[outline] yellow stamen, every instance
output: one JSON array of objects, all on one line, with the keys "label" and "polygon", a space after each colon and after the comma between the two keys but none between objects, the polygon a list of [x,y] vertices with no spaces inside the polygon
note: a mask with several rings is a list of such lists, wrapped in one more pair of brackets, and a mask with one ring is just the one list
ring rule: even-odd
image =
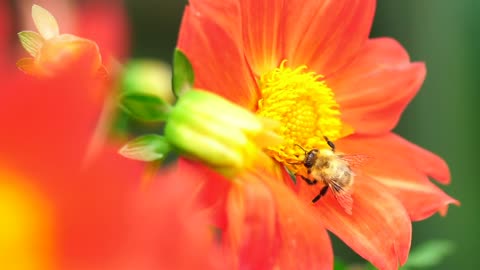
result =
[{"label": "yellow stamen", "polygon": [[297,144],[308,150],[315,148],[328,148],[323,136],[326,136],[333,141],[352,133],[353,130],[342,123],[340,109],[332,91],[323,80],[323,76],[313,72],[309,72],[306,66],[301,66],[294,69],[286,66],[286,61],[283,61],[279,67],[261,76],[259,82],[262,97],[259,101],[257,114],[269,118],[274,119],[281,123],[279,134],[284,138],[284,144],[267,148],[267,153],[276,160],[288,166],[290,163],[301,162],[304,156],[304,152]]}]

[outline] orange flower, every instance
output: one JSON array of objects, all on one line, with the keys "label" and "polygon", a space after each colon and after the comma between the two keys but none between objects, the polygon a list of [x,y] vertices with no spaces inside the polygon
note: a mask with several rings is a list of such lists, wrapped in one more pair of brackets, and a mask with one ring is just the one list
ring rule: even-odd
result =
[{"label": "orange flower", "polygon": [[[269,147],[266,151],[279,167],[286,167],[298,175],[311,177],[301,163],[306,153],[302,149],[324,149],[331,152],[324,136],[336,143],[338,153],[367,155],[370,159],[356,167],[352,190],[353,205],[342,208],[331,191],[313,205],[312,200],[319,192],[321,185],[309,185],[299,177],[295,186],[285,172],[284,177],[265,176],[260,170],[254,180],[233,183],[226,200],[228,230],[237,230],[230,235],[231,246],[242,255],[254,256],[251,242],[262,241],[262,248],[269,249],[269,244],[251,227],[240,233],[241,224],[252,220],[261,221],[255,229],[278,236],[281,240],[273,244],[272,253],[275,259],[262,261],[268,265],[288,269],[332,268],[332,251],[324,228],[334,233],[360,255],[382,269],[395,269],[406,262],[411,242],[411,221],[423,220],[438,211],[444,215],[449,204],[457,202],[431,183],[428,176],[446,184],[450,181],[449,169],[441,158],[405,140],[392,132],[406,106],[420,88],[425,76],[424,63],[411,63],[408,55],[396,41],[388,38],[368,39],[375,9],[375,0],[354,1],[277,1],[231,0],[225,1],[191,0],[185,11],[179,37],[178,46],[191,60],[195,73],[195,87],[210,90],[227,98],[264,117],[275,119],[283,125],[279,130],[285,144]],[[245,232],[253,238],[245,240]],[[288,256],[298,256],[295,261]]]},{"label": "orange flower", "polygon": [[[98,103],[91,99],[89,91],[93,82],[78,76],[58,76],[54,79],[38,80],[18,73],[7,78],[0,74],[0,119],[3,131],[0,135],[0,268],[16,270],[39,269],[208,269],[226,269],[217,251],[208,213],[199,211],[195,194],[200,180],[205,176],[192,169],[168,169],[146,190],[139,189],[144,167],[135,161],[125,159],[116,153],[118,147],[107,142],[93,157],[86,160],[85,156],[100,110]],[[74,69],[65,74],[78,74]]]}]

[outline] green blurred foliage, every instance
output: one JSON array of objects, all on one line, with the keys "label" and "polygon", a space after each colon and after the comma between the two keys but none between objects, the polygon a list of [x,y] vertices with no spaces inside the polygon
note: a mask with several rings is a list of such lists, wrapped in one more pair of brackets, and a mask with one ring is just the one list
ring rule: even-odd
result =
[{"label": "green blurred foliage", "polygon": [[[476,151],[480,149],[477,138],[479,133],[476,103],[479,99],[480,76],[476,73],[480,70],[480,1],[474,0],[453,1],[449,0],[404,0],[402,1],[378,1],[377,12],[371,37],[386,36],[394,37],[405,47],[414,61],[423,61],[427,63],[428,74],[422,90],[406,110],[396,131],[408,139],[442,156],[450,166],[452,174],[452,185],[441,188],[462,202],[462,207],[451,207],[446,219],[437,215],[427,220],[414,224],[413,247],[432,239],[450,239],[456,246],[454,255],[447,257],[437,269],[480,269],[480,260],[475,259],[478,248],[479,228],[477,188],[480,188],[475,169],[476,163]],[[132,25],[133,57],[153,57],[171,61],[183,10],[187,0],[163,0],[159,1],[137,0],[126,0]],[[334,239],[335,253],[348,262],[362,262],[360,258],[343,246],[338,239]]]},{"label": "green blurred foliage", "polygon": [[454,1],[442,0],[428,0],[420,1],[410,0],[408,1],[388,1],[379,2],[373,36],[393,36],[405,46],[414,61],[426,61],[428,71],[427,78],[421,91],[407,109],[397,129],[399,133],[416,143],[442,156],[449,164],[452,175],[452,185],[441,188],[462,202],[462,207],[451,207],[446,218],[435,216],[425,221],[414,224],[414,245],[432,239],[448,239],[453,241],[456,247],[454,255],[447,258],[442,265],[434,269],[479,269],[480,261],[475,259],[478,248],[479,231],[478,202],[476,189],[480,187],[476,174],[476,151],[480,149],[478,141],[478,108],[475,103],[479,100],[479,77],[477,73],[480,66],[478,49],[480,44],[480,19],[478,15],[480,8],[480,2],[475,0]]},{"label": "green blurred foliage", "polygon": [[445,258],[453,253],[455,249],[454,245],[450,241],[444,240],[432,240],[427,242],[422,243],[415,247],[411,252],[409,256],[408,262],[402,267],[403,270],[412,269],[431,269],[440,265]]}]

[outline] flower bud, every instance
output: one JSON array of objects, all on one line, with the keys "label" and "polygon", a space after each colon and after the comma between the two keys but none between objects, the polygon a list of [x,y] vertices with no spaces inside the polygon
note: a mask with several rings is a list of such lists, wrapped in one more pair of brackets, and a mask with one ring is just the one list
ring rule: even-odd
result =
[{"label": "flower bud", "polygon": [[249,167],[258,160],[259,155],[263,155],[262,148],[268,145],[274,145],[280,142],[280,138],[273,130],[275,125],[270,121],[258,117],[249,111],[229,101],[210,92],[199,90],[192,90],[183,94],[171,111],[165,129],[165,135],[168,141],[183,154],[206,163],[223,174],[232,175],[240,169],[244,169]]},{"label": "flower bud", "polygon": [[126,65],[122,82],[123,91],[128,92],[135,92],[157,96],[169,104],[173,103],[175,98],[173,94],[171,85],[172,81],[172,74],[171,67],[167,64],[159,61],[149,60],[133,60]]},{"label": "flower bud", "polygon": [[86,74],[103,75],[106,73],[105,69],[102,65],[102,59],[97,44],[93,41],[75,36],[70,34],[59,34],[59,28],[56,20],[51,13],[37,5],[33,5],[32,10],[32,17],[39,32],[27,31],[23,31],[18,34],[22,45],[32,57],[20,59],[17,63],[17,67],[28,74],[40,77],[46,77],[53,76],[61,72],[74,67],[76,72],[81,72]]}]

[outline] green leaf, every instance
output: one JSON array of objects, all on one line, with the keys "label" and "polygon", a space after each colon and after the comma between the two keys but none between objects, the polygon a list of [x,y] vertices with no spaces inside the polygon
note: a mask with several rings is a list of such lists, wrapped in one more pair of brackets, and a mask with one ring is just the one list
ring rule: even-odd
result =
[{"label": "green leaf", "polygon": [[285,166],[284,167],[285,169],[289,175],[293,183],[296,185],[297,181],[297,179],[296,175]]},{"label": "green leaf", "polygon": [[120,106],[129,114],[135,118],[146,121],[164,121],[168,118],[171,107],[170,105],[158,96],[151,94],[147,93],[133,92],[125,92],[121,97],[120,102]]},{"label": "green leaf", "polygon": [[177,48],[174,52],[173,63],[173,79],[172,77],[173,91],[177,98],[183,94],[183,93],[192,89],[194,81],[194,74],[192,66],[186,55],[181,51]]},{"label": "green leaf", "polygon": [[21,43],[21,44],[30,55],[34,57],[38,54],[38,52],[43,45],[44,41],[44,40],[40,35],[39,33],[31,31],[23,31],[18,33],[19,39]]},{"label": "green leaf", "polygon": [[348,268],[345,262],[343,262],[340,258],[336,257],[335,256],[334,265],[334,270],[347,270]]},{"label": "green leaf", "polygon": [[136,160],[147,161],[147,162],[160,160],[164,159],[171,149],[170,145],[164,137],[154,134],[148,134],[136,138],[128,143],[119,150],[120,154],[125,157]]},{"label": "green leaf", "polygon": [[414,249],[410,254],[409,258],[407,262],[402,269],[419,268],[430,268],[439,265],[444,258],[454,252],[454,246],[451,241],[445,240],[433,240],[422,244]]}]

